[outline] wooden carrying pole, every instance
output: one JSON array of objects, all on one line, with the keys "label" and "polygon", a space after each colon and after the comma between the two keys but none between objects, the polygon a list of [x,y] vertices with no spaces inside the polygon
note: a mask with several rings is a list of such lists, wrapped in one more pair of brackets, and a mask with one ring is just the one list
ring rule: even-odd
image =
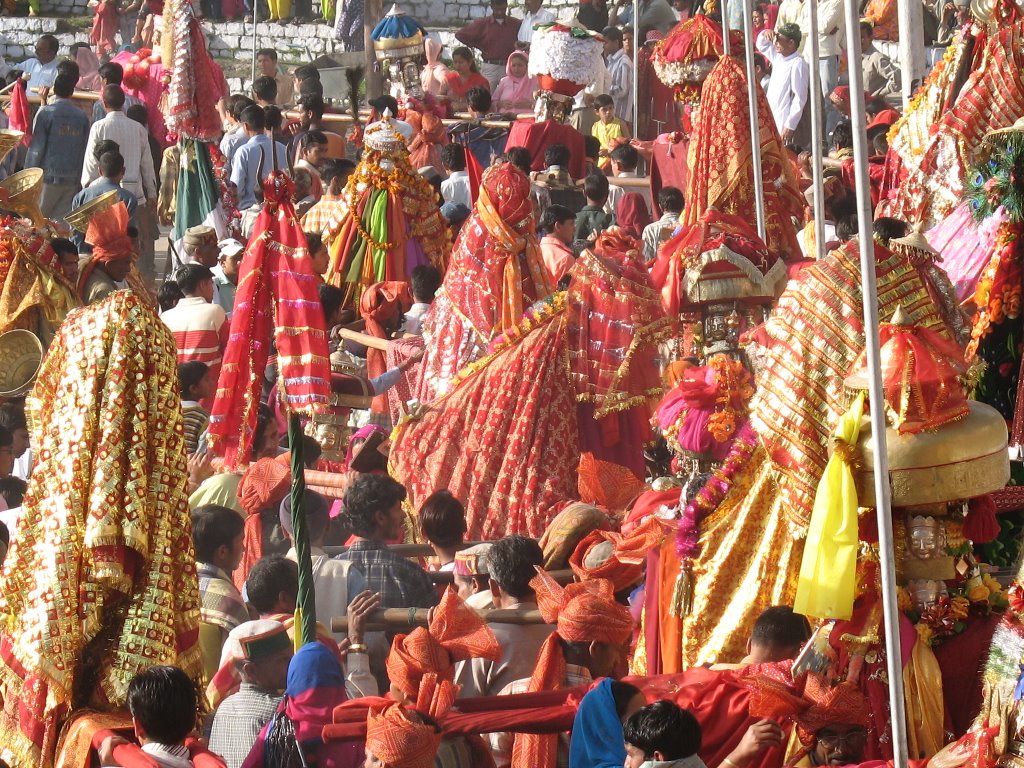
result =
[{"label": "wooden carrying pole", "polygon": [[[412,608],[408,609],[377,609],[370,614],[366,626],[366,631],[397,631],[427,626],[432,609]],[[478,612],[487,623],[521,625],[546,624],[538,609],[514,608],[516,609],[492,609]],[[333,617],[331,621],[331,631],[337,633],[345,633],[348,629],[348,617]]]}]

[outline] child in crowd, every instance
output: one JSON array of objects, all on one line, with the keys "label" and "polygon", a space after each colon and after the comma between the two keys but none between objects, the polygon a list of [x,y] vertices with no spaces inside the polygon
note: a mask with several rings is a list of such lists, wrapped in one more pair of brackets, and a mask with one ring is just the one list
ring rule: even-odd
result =
[{"label": "child in crowd", "polygon": [[[186,745],[186,740],[197,726],[198,694],[194,682],[178,667],[157,665],[137,674],[128,685],[127,701],[137,739],[144,753],[162,768],[184,768],[193,766],[192,755],[199,752],[215,764],[221,761],[199,744]],[[104,740],[98,750],[101,766],[118,766],[113,749],[128,742],[120,736],[111,736]]]},{"label": "child in crowd", "polygon": [[593,102],[597,112],[598,118],[592,129],[592,134],[600,143],[601,148],[599,154],[602,159],[602,168],[608,168],[608,157],[618,140],[627,140],[631,137],[629,129],[624,121],[616,117],[613,98],[606,94],[599,94]]},{"label": "child in crowd", "polygon": [[584,181],[584,193],[588,203],[576,216],[575,240],[577,244],[582,241],[584,245],[594,240],[599,233],[615,223],[614,216],[606,210],[609,194],[609,183],[607,177],[602,174],[596,173],[586,177]]},{"label": "child in crowd", "polygon": [[199,361],[189,361],[178,365],[178,373],[187,453],[190,457],[198,451],[201,438],[209,423],[209,413],[201,406],[200,401],[212,398],[215,392],[216,384],[209,375],[209,368],[207,364]]},{"label": "child in crowd", "polygon": [[[693,759],[701,748],[702,731],[699,723],[691,713],[668,700],[659,700],[638,710],[627,719],[623,727],[626,755],[625,768],[690,768],[696,764]],[[769,720],[762,720],[750,726],[735,749],[720,764],[732,768],[743,768],[764,751],[783,744],[783,732],[779,725]]]},{"label": "child in crowd", "polygon": [[0,426],[0,479],[11,476],[14,468],[14,442],[13,433],[5,427]]},{"label": "child in crowd", "polygon": [[12,451],[14,462],[12,473],[15,477],[27,480],[31,473],[32,459],[30,448],[30,439],[24,402],[12,401],[0,405],[0,426],[11,432],[12,440]]},{"label": "child in crowd", "polygon": [[439,270],[432,265],[419,265],[411,272],[411,286],[414,302],[412,306],[404,315],[402,331],[405,335],[418,336],[422,335],[422,322],[434,299],[443,282],[443,277]]},{"label": "child in crowd", "polygon": [[327,271],[329,264],[329,252],[323,242],[322,235],[316,232],[304,232],[307,242],[307,249],[312,265],[314,273],[322,279],[323,274]]},{"label": "child in crowd", "polygon": [[196,557],[201,601],[201,625],[200,640],[204,665],[208,676],[212,677],[218,668],[223,644],[229,632],[250,618],[240,593],[231,580],[231,573],[239,566],[243,553],[243,535],[244,521],[239,513],[227,507],[212,504],[198,507],[192,511],[192,531]]},{"label": "child in crowd", "polygon": [[553,284],[563,289],[563,281],[568,282],[568,274],[575,261],[575,256],[571,247],[576,228],[576,217],[570,209],[562,205],[552,204],[542,213],[541,228],[545,233],[540,242],[541,256]]},{"label": "child in crowd", "polygon": [[453,142],[440,147],[441,162],[448,178],[441,183],[441,193],[445,202],[460,203],[468,208],[472,208],[472,202],[469,178],[466,168],[466,150],[462,145]]},{"label": "child in crowd", "polygon": [[456,552],[461,548],[467,530],[464,506],[446,488],[432,493],[424,502],[417,516],[423,538],[429,543],[435,554],[428,562],[428,570],[451,573],[454,569]]},{"label": "child in crowd", "polygon": [[179,285],[174,280],[168,279],[162,283],[157,292],[157,299],[162,313],[177,306],[178,303],[184,296]]},{"label": "child in crowd", "polygon": [[644,228],[642,235],[642,239],[644,243],[644,262],[651,263],[657,256],[659,248],[673,236],[679,226],[679,219],[684,207],[684,195],[677,187],[667,186],[658,191],[658,206],[662,212],[662,217]]}]

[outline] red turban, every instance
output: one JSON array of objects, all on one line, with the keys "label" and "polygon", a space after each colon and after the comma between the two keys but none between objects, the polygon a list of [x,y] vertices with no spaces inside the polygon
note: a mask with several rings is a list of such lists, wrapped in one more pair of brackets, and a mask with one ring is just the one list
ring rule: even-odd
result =
[{"label": "red turban", "polygon": [[783,673],[769,667],[767,672],[746,679],[747,685],[751,690],[750,715],[777,720],[789,717],[796,723],[798,736],[804,748],[790,761],[795,762],[811,751],[817,732],[830,725],[854,725],[868,727],[870,712],[866,697],[854,683],[845,680],[832,687],[825,677],[816,673],[808,673],[791,683],[782,678]]},{"label": "red turban", "polygon": [[288,460],[279,456],[261,458],[247,468],[239,483],[237,494],[240,503],[248,516],[256,515],[264,508],[271,505],[278,505],[290,488],[291,475]]},{"label": "red turban", "polygon": [[501,656],[501,648],[491,630],[474,610],[466,606],[455,591],[447,590],[435,611],[428,628],[417,628],[407,635],[396,635],[386,663],[388,675],[393,684],[412,699],[417,699],[423,677],[432,673],[438,680],[451,682],[454,678],[454,662],[471,658],[485,658],[496,662]]},{"label": "red turban", "polygon": [[249,465],[239,482],[237,497],[246,514],[243,539],[243,559],[232,575],[233,582],[241,590],[252,567],[263,555],[263,529],[260,511],[270,505],[278,505],[288,493],[291,483],[290,454],[283,454],[275,458],[264,457]]},{"label": "red turban", "polygon": [[[611,581],[616,592],[623,591],[639,582],[645,571],[647,555],[664,537],[665,526],[657,517],[651,516],[627,535],[617,532],[596,530],[590,533],[579,543],[569,561],[570,567],[581,580],[604,579]],[[603,543],[611,544],[611,554],[602,563],[588,563],[588,556],[596,554],[596,548]]]},{"label": "red turban", "polygon": [[[556,631],[547,638],[542,646],[535,671],[529,682],[528,692],[555,690],[565,685],[566,663],[559,640],[580,643],[594,642],[621,645],[629,640],[633,631],[633,620],[627,608],[615,601],[613,583],[605,579],[569,584],[564,589],[543,569],[537,568],[538,575],[530,582],[537,596],[538,606],[546,622],[556,624]],[[557,761],[557,734],[517,734],[513,748],[512,765],[536,768],[554,768]]]},{"label": "red turban", "polygon": [[81,296],[96,265],[128,260],[132,260],[134,256],[132,240],[127,235],[129,217],[125,204],[119,201],[116,205],[93,215],[88,224],[85,239],[93,248],[91,258],[81,271],[77,287]]},{"label": "red turban", "polygon": [[423,722],[399,704],[392,702],[380,708],[372,707],[367,717],[366,749],[382,762],[383,768],[432,768],[441,739],[440,727]]}]

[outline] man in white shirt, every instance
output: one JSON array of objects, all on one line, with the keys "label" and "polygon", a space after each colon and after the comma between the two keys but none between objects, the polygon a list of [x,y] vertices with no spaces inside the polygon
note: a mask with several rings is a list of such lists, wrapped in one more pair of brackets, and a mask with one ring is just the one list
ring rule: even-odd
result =
[{"label": "man in white shirt", "polygon": [[[799,25],[803,11],[803,0],[782,0],[779,6],[775,24],[776,31],[781,27],[786,24],[794,23]],[[804,45],[804,39],[802,35],[800,50],[802,53]]]},{"label": "man in white shirt", "polygon": [[789,143],[798,126],[808,98],[809,88],[809,64],[798,52],[799,44],[802,36],[799,27],[794,24],[785,24],[774,31],[766,30],[761,32],[756,40],[757,48],[771,63],[771,73],[766,94],[775,122],[784,144]]},{"label": "man in white shirt", "polygon": [[602,33],[605,38],[604,47],[605,61],[610,77],[608,93],[612,98],[615,106],[615,116],[631,125],[633,118],[633,105],[632,74],[633,64],[626,54],[623,48],[623,36],[620,29],[613,27],[608,27]]},{"label": "man in white shirt", "polygon": [[148,132],[144,126],[124,114],[125,95],[120,86],[107,85],[102,92],[103,105],[107,112],[105,117],[92,125],[89,133],[81,179],[83,189],[100,176],[99,160],[95,155],[94,149],[99,142],[108,139],[116,142],[124,160],[125,174],[120,185],[135,196],[139,205],[149,205],[155,207],[157,200],[156,179]]},{"label": "man in white shirt", "polygon": [[444,198],[445,202],[460,203],[469,208],[473,207],[469,178],[466,168],[465,148],[460,144],[454,142],[441,146],[440,150],[441,162],[449,177],[441,183],[441,193]]},{"label": "man in white shirt", "polygon": [[551,23],[555,21],[555,17],[553,13],[542,8],[542,0],[525,0],[524,9],[524,17],[519,28],[518,39],[519,43],[528,49],[531,42],[535,26],[539,24]]},{"label": "man in white shirt", "polygon": [[46,33],[38,39],[35,48],[35,57],[27,59],[16,67],[30,76],[27,88],[37,91],[42,88],[52,86],[57,74],[57,53],[59,49],[59,43],[56,37]]},{"label": "man in white shirt", "polygon": [[[818,42],[818,63],[820,78],[821,96],[824,100],[825,108],[825,132],[828,136],[842,117],[828,97],[838,84],[839,70],[839,56],[844,46],[845,26],[842,0],[817,0]],[[799,25],[804,39],[810,34],[810,0],[803,3]],[[809,39],[803,47],[803,54],[810,64],[815,65],[810,61],[811,45]]]}]

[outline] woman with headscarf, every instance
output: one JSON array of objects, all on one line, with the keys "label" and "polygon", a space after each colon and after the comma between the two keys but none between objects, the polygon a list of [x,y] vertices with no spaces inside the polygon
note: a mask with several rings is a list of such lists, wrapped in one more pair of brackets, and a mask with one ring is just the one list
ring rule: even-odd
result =
[{"label": "woman with headscarf", "polygon": [[87,45],[83,43],[75,48],[72,55],[79,67],[80,76],[76,86],[76,90],[93,91],[98,91],[103,87],[103,82],[98,73],[100,62],[95,52]]},{"label": "woman with headscarf", "polygon": [[348,699],[343,671],[337,659],[327,647],[318,642],[311,642],[298,649],[289,666],[284,699],[275,717],[263,728],[242,768],[276,768],[307,765],[314,765],[320,768],[360,768],[364,762],[364,750],[359,743],[334,741],[325,743],[321,735],[324,727],[332,723],[334,707]]},{"label": "woman with headscarf", "polygon": [[647,704],[643,692],[631,684],[606,678],[593,688],[582,698],[573,724],[569,755],[569,768],[619,768],[624,764],[626,756],[621,725],[635,712]]},{"label": "woman with headscarf", "polygon": [[514,51],[508,58],[506,68],[506,76],[501,79],[493,95],[494,108],[497,112],[506,113],[532,112],[535,105],[535,94],[539,88],[535,77],[530,77],[528,73],[528,57],[523,51]]},{"label": "woman with headscarf", "polygon": [[426,61],[420,75],[421,85],[424,93],[438,98],[444,91],[446,77],[450,71],[448,67],[439,60],[442,49],[441,43],[431,37],[427,37],[424,42],[424,49]]},{"label": "woman with headscarf", "polygon": [[456,375],[463,367],[481,357],[493,338],[514,328],[528,307],[553,293],[536,236],[529,178],[511,163],[502,163],[488,169],[482,180],[475,211],[460,233],[442,286],[424,320],[423,333],[426,350],[419,389],[419,401],[425,403],[449,390]]}]

